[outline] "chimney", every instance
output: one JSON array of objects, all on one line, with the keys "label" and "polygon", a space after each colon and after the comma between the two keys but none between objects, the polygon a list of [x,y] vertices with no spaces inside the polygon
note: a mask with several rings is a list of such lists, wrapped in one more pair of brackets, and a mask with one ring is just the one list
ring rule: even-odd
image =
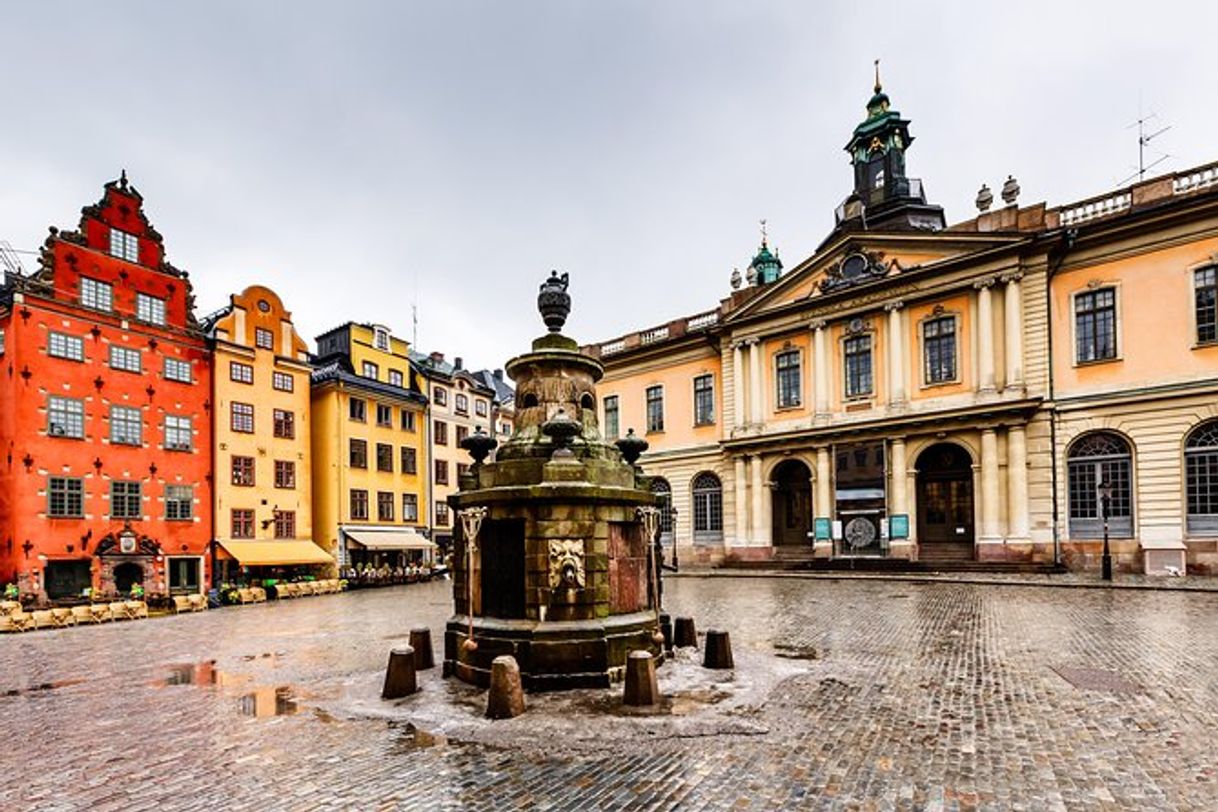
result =
[{"label": "chimney", "polygon": [[429,356],[430,361],[434,364],[438,364],[443,363],[444,359],[444,354],[440,352],[433,352]]},{"label": "chimney", "polygon": [[454,358],[454,369],[459,370],[463,369],[463,361],[462,357],[458,356]]},{"label": "chimney", "polygon": [[495,369],[493,373],[493,377],[498,381],[502,381],[504,373],[503,369]]}]

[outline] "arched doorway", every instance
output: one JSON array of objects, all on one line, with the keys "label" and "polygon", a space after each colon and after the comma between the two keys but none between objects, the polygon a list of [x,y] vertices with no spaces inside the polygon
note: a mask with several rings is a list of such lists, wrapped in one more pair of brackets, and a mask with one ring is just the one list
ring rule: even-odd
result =
[{"label": "arched doorway", "polygon": [[658,500],[657,507],[661,510],[660,533],[661,543],[665,546],[671,546],[673,542],[675,510],[672,504],[672,491],[669,482],[661,477],[657,477],[652,480],[651,489],[652,493],[656,495]]},{"label": "arched doorway", "polygon": [[953,443],[938,443],[923,451],[917,459],[917,503],[919,558],[923,560],[973,560],[975,535],[972,460],[965,449]]},{"label": "arched doorway", "polygon": [[138,583],[143,584],[144,578],[143,569],[137,564],[130,562],[126,562],[116,566],[113,571],[116,591],[120,594],[128,594],[133,584]]},{"label": "arched doorway", "polygon": [[774,485],[772,497],[772,538],[774,546],[805,545],[809,543],[808,533],[812,526],[811,493],[811,471],[802,461],[792,459],[783,461],[773,471],[772,478]]}]

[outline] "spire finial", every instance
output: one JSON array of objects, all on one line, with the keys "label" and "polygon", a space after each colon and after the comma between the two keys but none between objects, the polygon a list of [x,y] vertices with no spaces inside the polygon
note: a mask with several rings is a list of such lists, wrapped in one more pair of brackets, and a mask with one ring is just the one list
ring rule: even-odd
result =
[{"label": "spire finial", "polygon": [[874,60],[875,73],[874,93],[881,93],[882,87],[879,69],[880,61],[878,58]]},{"label": "spire finial", "polygon": [[128,186],[128,182],[126,173],[125,168],[121,170],[120,179],[120,188],[125,190]]},{"label": "spire finial", "polygon": [[765,246],[767,245],[768,236],[767,227],[767,220],[764,218],[759,220],[762,240],[762,245]]}]

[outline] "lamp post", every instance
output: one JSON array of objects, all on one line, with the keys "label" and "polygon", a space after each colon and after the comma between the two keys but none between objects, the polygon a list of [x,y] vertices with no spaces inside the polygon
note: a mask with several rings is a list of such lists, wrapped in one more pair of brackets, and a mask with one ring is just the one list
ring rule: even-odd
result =
[{"label": "lamp post", "polygon": [[1097,486],[1101,502],[1101,506],[1103,526],[1102,573],[1102,579],[1106,581],[1112,581],[1112,562],[1109,543],[1109,526],[1110,504],[1113,488],[1109,480],[1105,479]]}]

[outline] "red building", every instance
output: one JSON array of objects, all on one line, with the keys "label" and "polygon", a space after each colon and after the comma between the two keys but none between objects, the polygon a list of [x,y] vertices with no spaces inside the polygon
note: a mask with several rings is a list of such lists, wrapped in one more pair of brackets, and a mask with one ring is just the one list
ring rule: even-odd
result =
[{"label": "red building", "polygon": [[206,551],[212,536],[210,370],[208,350],[193,312],[194,302],[187,274],[165,261],[162,238],[145,217],[140,194],[123,178],[106,184],[101,202],[83,209],[78,232],[50,230],[36,273],[10,276],[0,292],[0,583],[16,583],[22,593],[50,599],[77,596],[88,586],[103,593],[127,593],[133,583],[141,583],[149,595],[201,590],[208,580]]}]

